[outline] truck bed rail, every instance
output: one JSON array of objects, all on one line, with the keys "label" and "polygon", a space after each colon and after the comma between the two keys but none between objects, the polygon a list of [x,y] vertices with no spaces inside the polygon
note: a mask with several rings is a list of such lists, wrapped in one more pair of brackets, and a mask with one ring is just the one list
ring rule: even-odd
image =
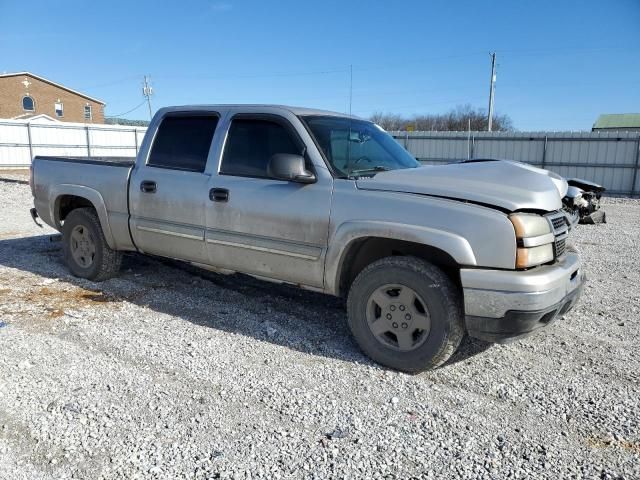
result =
[{"label": "truck bed rail", "polygon": [[85,157],[63,156],[44,156],[36,155],[33,161],[41,159],[40,160],[64,162],[79,163],[110,166],[126,167],[128,168],[133,166],[135,162],[135,158],[127,157]]}]

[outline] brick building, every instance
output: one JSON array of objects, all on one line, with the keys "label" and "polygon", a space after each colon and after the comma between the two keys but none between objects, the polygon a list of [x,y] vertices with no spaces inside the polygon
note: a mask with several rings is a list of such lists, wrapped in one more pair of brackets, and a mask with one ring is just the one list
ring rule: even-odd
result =
[{"label": "brick building", "polygon": [[18,73],[0,74],[0,119],[25,119],[35,116],[46,115],[56,120],[66,122],[93,123],[104,124],[104,102],[69,88],[28,72],[20,72]]}]

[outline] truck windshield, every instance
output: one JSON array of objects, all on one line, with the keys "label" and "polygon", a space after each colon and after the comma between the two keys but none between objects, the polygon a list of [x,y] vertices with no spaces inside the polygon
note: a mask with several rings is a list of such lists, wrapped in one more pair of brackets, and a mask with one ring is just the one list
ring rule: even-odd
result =
[{"label": "truck windshield", "polygon": [[304,116],[301,117],[314,137],[318,145],[336,173],[341,177],[372,176],[381,171],[418,167],[420,164],[399,144],[387,133],[381,128],[371,122],[344,117],[328,116]]}]

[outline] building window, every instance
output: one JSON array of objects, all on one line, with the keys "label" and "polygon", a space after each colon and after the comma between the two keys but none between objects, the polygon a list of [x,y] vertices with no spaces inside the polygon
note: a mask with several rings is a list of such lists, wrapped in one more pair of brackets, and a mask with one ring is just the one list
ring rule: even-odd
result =
[{"label": "building window", "polygon": [[62,103],[58,101],[58,102],[55,103],[55,113],[57,117],[62,117],[63,115],[63,103]]},{"label": "building window", "polygon": [[84,118],[87,120],[91,120],[92,118],[92,109],[91,105],[85,105],[84,108]]},{"label": "building window", "polygon": [[24,96],[22,100],[22,105],[24,110],[27,111],[33,111],[35,110],[35,106],[33,98],[29,96]]}]

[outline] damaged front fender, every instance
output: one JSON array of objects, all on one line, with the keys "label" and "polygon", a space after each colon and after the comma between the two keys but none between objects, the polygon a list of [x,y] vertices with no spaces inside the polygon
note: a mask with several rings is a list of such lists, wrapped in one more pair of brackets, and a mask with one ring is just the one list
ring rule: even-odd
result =
[{"label": "damaged front fender", "polygon": [[573,178],[567,180],[568,187],[566,194],[563,198],[563,208],[568,215],[572,224],[578,223],[585,224],[606,223],[606,215],[604,211],[600,209],[600,201],[602,194],[606,189],[602,186],[585,180]]}]

